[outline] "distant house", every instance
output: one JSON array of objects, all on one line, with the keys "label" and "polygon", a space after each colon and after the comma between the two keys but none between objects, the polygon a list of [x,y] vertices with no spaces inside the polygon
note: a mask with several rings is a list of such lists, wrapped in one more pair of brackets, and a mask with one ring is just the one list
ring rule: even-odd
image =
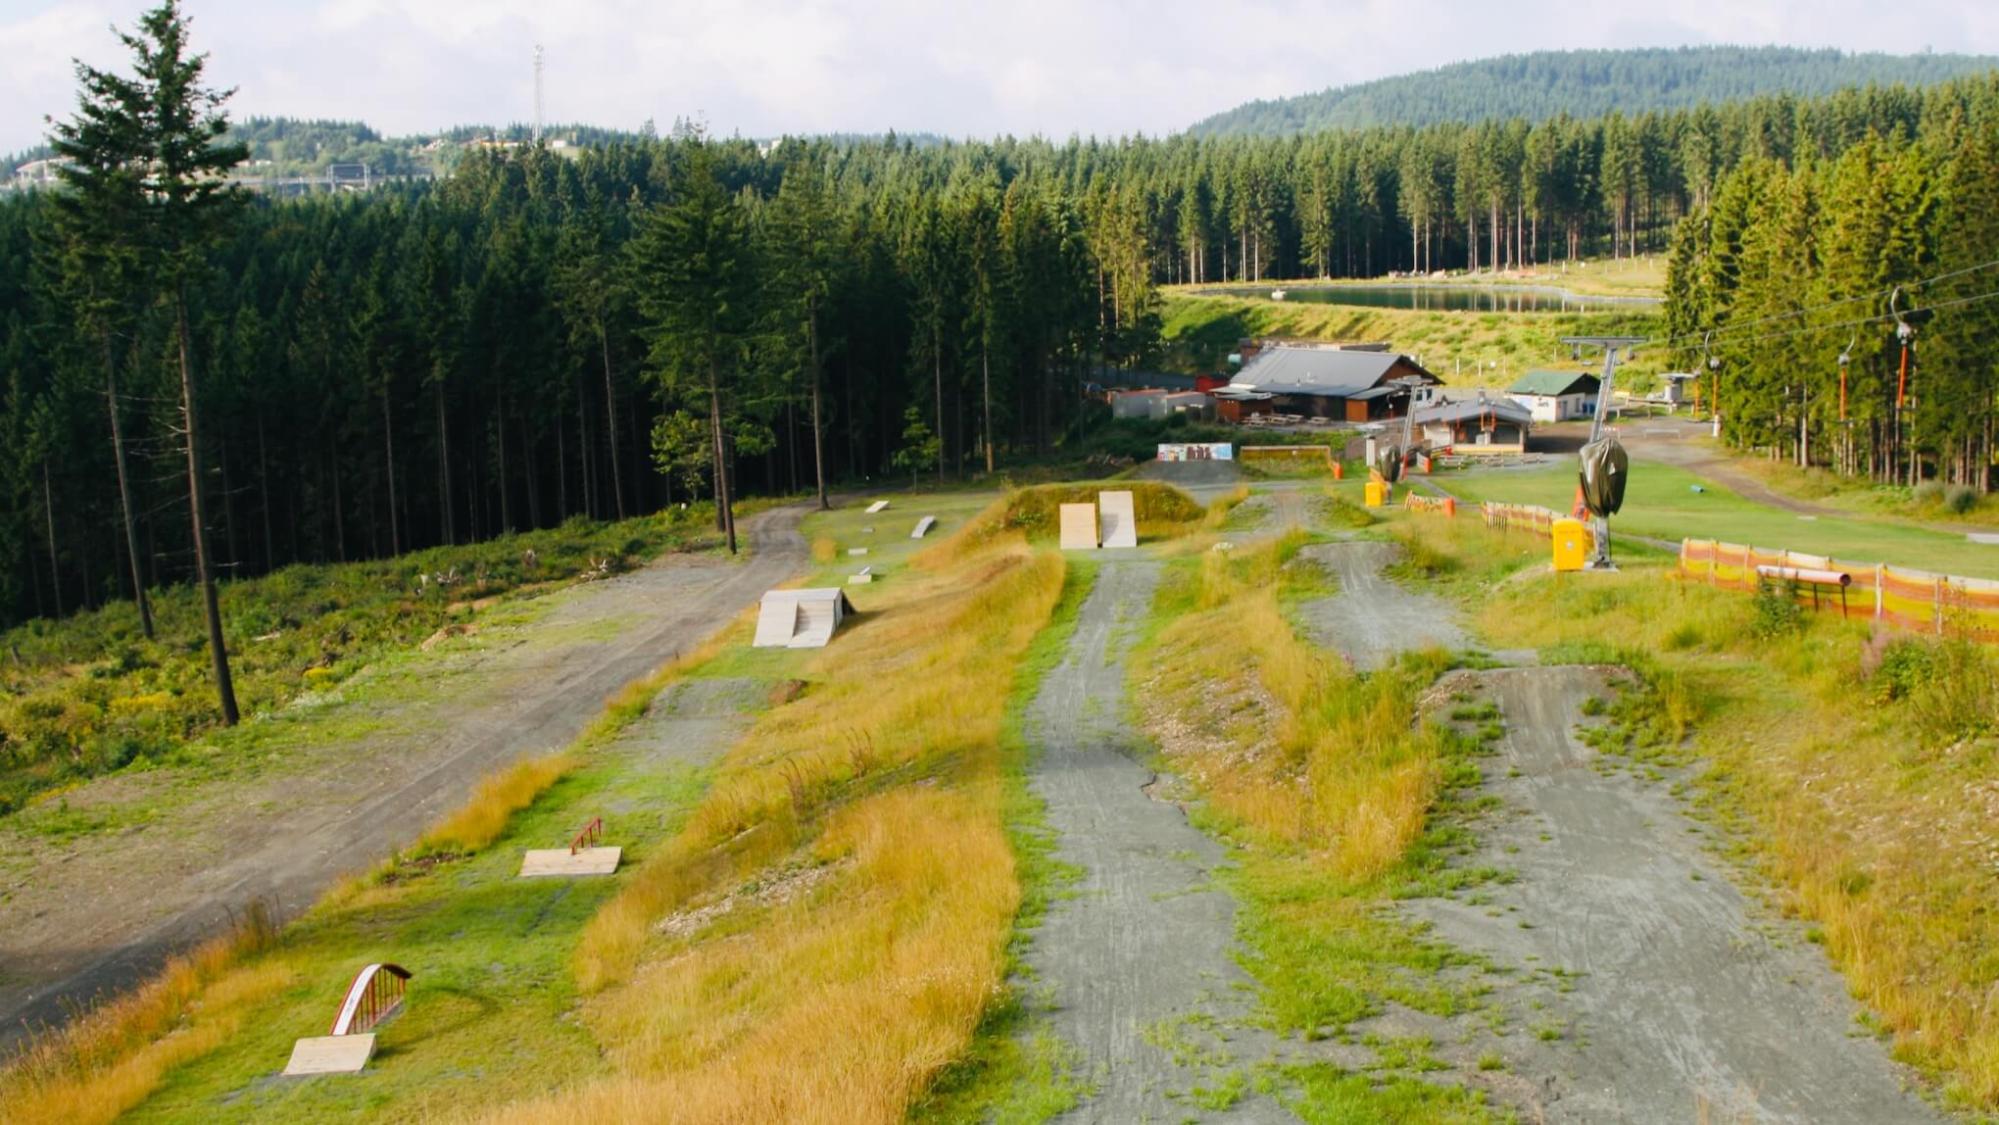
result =
[{"label": "distant house", "polygon": [[1407,356],[1391,352],[1276,344],[1252,355],[1231,381],[1230,390],[1272,395],[1276,412],[1348,422],[1361,422],[1401,416],[1411,392],[1395,381],[1412,378],[1433,387],[1442,381]]},{"label": "distant house", "polygon": [[1214,403],[1207,394],[1190,391],[1172,391],[1160,389],[1115,390],[1108,392],[1113,418],[1164,419],[1181,413],[1195,419],[1204,420],[1214,417]]},{"label": "distant house", "polygon": [[1470,455],[1524,453],[1533,418],[1529,409],[1510,399],[1487,396],[1482,390],[1476,399],[1444,402],[1418,408],[1413,420],[1423,440],[1433,449],[1449,447],[1455,452]]},{"label": "distant house", "polygon": [[1534,421],[1554,423],[1577,418],[1587,418],[1594,414],[1600,383],[1600,377],[1587,373],[1547,369],[1527,371],[1505,394],[1528,410]]}]

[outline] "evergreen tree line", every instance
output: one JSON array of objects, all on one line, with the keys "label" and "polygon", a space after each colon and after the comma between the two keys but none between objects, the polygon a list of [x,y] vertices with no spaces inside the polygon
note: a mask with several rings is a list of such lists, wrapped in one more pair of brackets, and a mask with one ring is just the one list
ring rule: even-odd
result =
[{"label": "evergreen tree line", "polygon": [[1720,176],[1711,195],[1676,230],[1669,260],[1667,319],[1675,351],[1701,377],[1704,409],[1720,408],[1723,435],[1731,445],[1850,476],[1913,485],[1929,479],[1982,492],[1989,490],[1994,456],[1995,395],[1999,395],[1999,103],[1988,92],[1927,118],[1920,129],[1872,134],[1838,152],[1788,163],[1757,156]]},{"label": "evergreen tree line", "polygon": [[1999,66],[1995,57],[1926,52],[1909,56],[1790,47],[1686,46],[1674,48],[1596,49],[1532,52],[1464,62],[1293,97],[1250,102],[1196,123],[1188,131],[1200,136],[1279,135],[1382,125],[1414,125],[1519,118],[1538,122],[1561,114],[1591,118],[1609,113],[1683,109],[1783,93],[1798,97],[1816,97],[1870,85],[1921,86],[1989,72]]},{"label": "evergreen tree line", "polygon": [[[1970,80],[1925,91],[1871,88],[1816,101],[1774,98],[1671,114],[1367,130],[1293,138],[912,144],[903,140],[714,140],[683,132],[560,155],[536,147],[472,155],[444,181],[395,184],[369,195],[247,201],[186,254],[168,286],[152,267],[92,261],[90,227],[61,219],[65,188],[0,201],[0,622],[65,612],[198,574],[190,501],[204,489],[215,573],[227,579],[303,562],[380,555],[585,517],[618,518],[699,496],[792,490],[891,473],[955,476],[1056,446],[1085,410],[1079,390],[1099,366],[1146,364],[1159,344],[1159,285],[1516,265],[1583,253],[1633,253],[1664,246],[1681,214],[1715,212],[1717,189],[1750,169],[1816,168],[1988,113],[1999,84]],[[101,231],[130,226],[112,212],[94,217]],[[187,442],[189,405],[200,415],[199,441]]]}]

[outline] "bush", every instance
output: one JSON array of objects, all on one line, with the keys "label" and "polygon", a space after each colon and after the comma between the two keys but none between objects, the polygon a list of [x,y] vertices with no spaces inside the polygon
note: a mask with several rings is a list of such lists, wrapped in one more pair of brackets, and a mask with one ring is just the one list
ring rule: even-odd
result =
[{"label": "bush", "polygon": [[1751,626],[1752,635],[1760,639],[1768,640],[1800,632],[1804,625],[1804,613],[1789,590],[1781,585],[1767,583],[1759,586],[1754,599],[1754,614]]},{"label": "bush", "polygon": [[1974,490],[1963,486],[1953,486],[1946,491],[1944,497],[1944,507],[1954,514],[1965,515],[1977,507],[1978,497]]},{"label": "bush", "polygon": [[1942,483],[1934,480],[1928,480],[1920,483],[1913,489],[1913,499],[1919,505],[1930,505],[1940,503],[1943,498],[1944,489]]}]

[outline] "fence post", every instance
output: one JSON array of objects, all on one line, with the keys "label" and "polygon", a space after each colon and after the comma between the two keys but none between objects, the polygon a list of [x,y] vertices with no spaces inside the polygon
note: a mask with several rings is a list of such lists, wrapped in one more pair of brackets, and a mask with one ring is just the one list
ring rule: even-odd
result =
[{"label": "fence post", "polygon": [[1709,564],[1708,571],[1709,586],[1714,587],[1717,583],[1718,551],[1720,541],[1710,541],[1708,557]]},{"label": "fence post", "polygon": [[1933,577],[1934,605],[1934,623],[1936,632],[1940,637],[1944,631],[1944,604],[1943,593],[1945,580],[1942,576]]},{"label": "fence post", "polygon": [[1886,568],[1885,564],[1876,564],[1875,568],[1874,605],[1874,618],[1878,620],[1884,617],[1885,610],[1884,601],[1884,592]]}]

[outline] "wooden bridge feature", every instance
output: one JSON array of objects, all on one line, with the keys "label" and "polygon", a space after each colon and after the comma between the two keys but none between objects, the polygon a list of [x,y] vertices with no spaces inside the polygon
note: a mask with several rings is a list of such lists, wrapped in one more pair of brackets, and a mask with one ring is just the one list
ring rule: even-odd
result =
[{"label": "wooden bridge feature", "polygon": [[572,839],[567,848],[530,850],[525,853],[519,876],[524,878],[608,875],[616,871],[621,860],[622,847],[601,845],[603,827],[601,817],[596,817],[584,826]]},{"label": "wooden bridge feature", "polygon": [[407,982],[413,975],[401,966],[389,963],[375,963],[362,968],[348,989],[328,1035],[298,1039],[283,1075],[294,1076],[360,1072],[372,1056],[377,1041],[373,1030],[403,1008]]}]

